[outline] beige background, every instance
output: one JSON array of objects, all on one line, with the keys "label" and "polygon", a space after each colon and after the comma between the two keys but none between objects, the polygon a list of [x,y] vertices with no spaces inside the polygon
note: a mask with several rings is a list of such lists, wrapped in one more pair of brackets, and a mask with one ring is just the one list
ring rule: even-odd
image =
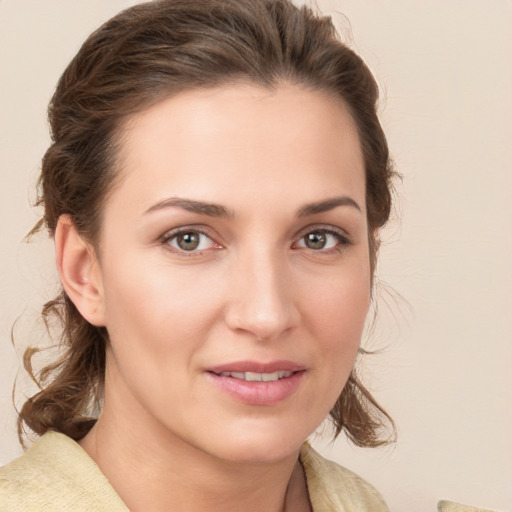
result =
[{"label": "beige background", "polygon": [[[502,510],[512,510],[512,273],[510,269],[512,258],[512,2],[508,0],[364,0],[327,0],[317,2],[325,12],[343,12],[335,17],[344,35],[370,65],[383,87],[382,118],[397,165],[405,180],[399,188],[402,222],[387,230],[378,277],[395,290],[395,295],[380,294],[379,317],[371,346],[388,348],[367,361],[371,387],[399,424],[399,443],[392,449],[366,450],[350,447],[341,438],[334,446],[321,439],[314,441],[326,454],[366,477],[382,492],[394,512],[434,512],[440,497]],[[56,286],[50,243],[39,240],[28,246],[20,241],[37,219],[37,213],[30,208],[39,162],[48,142],[45,108],[60,73],[90,31],[118,10],[137,2],[125,0],[0,0],[0,231],[0,465],[22,452],[17,444],[10,390],[20,364],[10,341],[10,326],[21,315],[15,331],[18,349],[42,339],[36,313],[44,300],[50,297]]]}]

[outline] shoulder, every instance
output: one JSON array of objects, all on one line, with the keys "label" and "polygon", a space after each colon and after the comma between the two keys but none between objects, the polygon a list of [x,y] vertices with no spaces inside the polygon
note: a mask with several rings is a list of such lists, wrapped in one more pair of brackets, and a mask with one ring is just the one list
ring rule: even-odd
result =
[{"label": "shoulder", "polygon": [[383,499],[376,489],[363,479],[349,470],[323,457],[312,448],[309,444],[305,443],[301,449],[300,458],[306,477],[310,498],[314,512],[350,512],[354,511],[363,512],[390,512]]},{"label": "shoulder", "polygon": [[75,441],[62,434],[51,432],[41,437],[23,456],[0,468],[0,512],[27,510],[40,512],[51,511],[84,511],[88,510],[109,511],[127,511],[127,509],[98,467]]}]

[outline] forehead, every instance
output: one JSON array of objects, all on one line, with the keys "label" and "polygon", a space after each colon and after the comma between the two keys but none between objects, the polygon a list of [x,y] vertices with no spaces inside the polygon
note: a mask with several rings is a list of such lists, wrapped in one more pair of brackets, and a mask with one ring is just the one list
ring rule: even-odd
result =
[{"label": "forehead", "polygon": [[310,196],[329,196],[351,193],[364,203],[364,166],[356,126],[344,102],[335,95],[306,89],[298,86],[282,84],[273,90],[249,85],[237,85],[183,92],[162,101],[143,112],[134,115],[125,122],[119,150],[119,159],[121,178],[119,188],[137,198],[141,208],[148,208],[161,196],[180,196],[209,201],[214,193],[216,202],[234,203],[237,196],[244,205],[244,198],[269,195],[284,202],[307,196],[308,201],[318,199]]}]

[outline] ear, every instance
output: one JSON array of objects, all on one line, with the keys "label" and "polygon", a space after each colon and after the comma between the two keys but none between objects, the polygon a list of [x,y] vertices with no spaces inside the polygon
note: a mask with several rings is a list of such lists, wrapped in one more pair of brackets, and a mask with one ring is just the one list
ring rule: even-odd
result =
[{"label": "ear", "polygon": [[83,317],[90,323],[97,326],[105,326],[104,303],[101,269],[94,248],[80,236],[71,218],[67,215],[61,215],[58,220],[54,237],[56,256],[56,262],[62,285],[66,293]]}]

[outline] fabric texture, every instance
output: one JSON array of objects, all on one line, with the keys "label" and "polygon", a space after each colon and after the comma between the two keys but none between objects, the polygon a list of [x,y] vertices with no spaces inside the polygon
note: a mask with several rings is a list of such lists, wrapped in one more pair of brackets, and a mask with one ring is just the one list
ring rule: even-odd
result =
[{"label": "fabric texture", "polygon": [[[96,464],[76,442],[61,433],[49,432],[43,436],[22,456],[0,469],[0,512],[18,512],[22,511],[41,512],[78,512],[93,511],[126,512],[128,509]],[[382,498],[372,486],[350,471],[320,456],[309,444],[305,443],[300,452],[300,460],[305,472],[310,499],[314,512],[389,512]]]},{"label": "fabric texture", "polygon": [[97,465],[75,441],[63,434],[51,432],[41,437],[24,455],[0,469],[0,512],[19,512],[23,511],[40,512],[89,512],[93,511],[104,512],[125,512],[129,510],[121,500]]},{"label": "fabric texture", "polygon": [[303,466],[306,478],[310,500],[314,512],[390,512],[380,494],[367,482],[349,470],[335,463],[324,458],[311,447],[308,443],[304,443],[300,453],[300,460]]},{"label": "fabric texture", "polygon": [[438,504],[438,512],[494,512],[489,509],[487,509],[471,506],[461,504],[446,500],[441,500]]}]

